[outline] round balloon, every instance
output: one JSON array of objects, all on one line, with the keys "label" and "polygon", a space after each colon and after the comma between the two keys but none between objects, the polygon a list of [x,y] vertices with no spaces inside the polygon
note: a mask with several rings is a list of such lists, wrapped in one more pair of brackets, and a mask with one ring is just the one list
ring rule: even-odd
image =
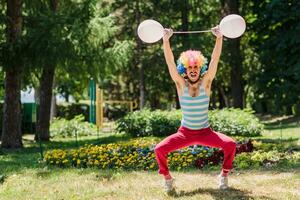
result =
[{"label": "round balloon", "polygon": [[138,25],[138,30],[137,30],[139,38],[143,41],[147,43],[153,43],[159,41],[163,36],[164,27],[158,22],[154,20],[149,19],[140,23],[139,27]]},{"label": "round balloon", "polygon": [[219,25],[221,33],[228,38],[236,38],[241,36],[244,32],[246,28],[246,24],[244,19],[240,16],[235,14],[230,14],[232,15],[225,16],[221,21]]}]

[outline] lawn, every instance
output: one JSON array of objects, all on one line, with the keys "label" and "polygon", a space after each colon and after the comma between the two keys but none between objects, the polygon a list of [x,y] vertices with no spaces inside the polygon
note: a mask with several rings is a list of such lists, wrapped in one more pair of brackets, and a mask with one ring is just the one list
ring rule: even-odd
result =
[{"label": "lawn", "polygon": [[[172,173],[176,178],[177,189],[175,194],[168,196],[163,192],[162,183],[162,178],[154,171],[99,170],[95,168],[83,169],[77,169],[73,168],[63,169],[51,166],[47,166],[43,163],[39,163],[40,155],[39,145],[33,142],[31,135],[24,135],[24,142],[25,148],[21,150],[0,150],[0,194],[1,200],[36,199],[108,199],[112,200],[133,199],[235,199],[300,199],[300,168],[276,168],[268,169],[264,168],[257,170],[233,170],[230,179],[231,189],[224,191],[217,190],[216,177],[219,170],[202,170],[192,169]],[[297,150],[300,146],[300,126],[299,121],[295,120],[281,120],[281,123],[277,121],[266,121],[266,130],[261,137],[255,139],[268,143],[274,143],[283,144]],[[104,133],[99,136],[80,137],[77,144],[74,139],[54,139],[50,142],[43,144],[44,151],[57,148],[75,148],[86,143],[91,144],[105,144],[113,142],[125,141],[130,140],[130,137],[124,134],[114,134]]]}]

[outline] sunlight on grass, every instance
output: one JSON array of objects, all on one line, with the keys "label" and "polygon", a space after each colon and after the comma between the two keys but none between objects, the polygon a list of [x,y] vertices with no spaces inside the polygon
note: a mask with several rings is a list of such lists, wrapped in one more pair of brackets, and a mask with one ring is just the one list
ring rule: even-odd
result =
[{"label": "sunlight on grass", "polygon": [[[296,168],[283,168],[263,169],[254,171],[246,170],[234,171],[231,176],[230,182],[231,188],[226,191],[221,191],[217,189],[216,178],[220,168],[199,170],[195,169],[181,170],[183,171],[173,173],[176,179],[177,191],[171,196],[167,196],[164,192],[162,187],[163,183],[162,177],[158,175],[156,171],[149,171],[101,170],[94,168],[79,169],[73,168],[64,169],[46,165],[37,161],[41,158],[40,153],[39,143],[34,142],[33,135],[24,135],[24,148],[20,150],[0,150],[0,192],[1,200],[46,199],[109,199],[109,200],[174,199],[193,200],[226,199],[230,200],[237,199],[292,199],[300,199],[300,169]],[[265,124],[266,129],[261,137],[255,137],[254,139],[269,143],[281,145],[285,149],[299,149],[300,131],[300,125],[299,120],[285,123],[274,122]],[[135,139],[126,134],[104,133],[98,135],[79,137],[77,141],[73,138],[52,138],[50,142],[42,142],[43,152],[57,148],[64,149],[77,148],[85,144],[96,144],[98,145],[119,142],[127,142]],[[155,137],[146,137],[142,140],[155,141],[159,141],[163,138]]]},{"label": "sunlight on grass", "polygon": [[113,200],[152,199],[199,199],[263,199],[298,199],[300,195],[299,191],[296,189],[300,187],[299,176],[299,172],[292,171],[279,173],[277,172],[265,172],[253,171],[235,172],[230,178],[231,189],[226,191],[222,191],[217,188],[216,180],[217,172],[205,173],[197,170],[193,170],[188,172],[173,172],[176,179],[177,190],[174,196],[167,196],[164,192],[162,186],[163,182],[162,178],[155,172],[136,172],[116,171],[108,170],[100,171],[96,169],[69,169],[67,170],[55,168],[50,169],[46,168],[37,170],[28,169],[21,174],[14,174],[6,179],[0,190],[0,194],[3,200],[14,199],[80,199],[109,199]]}]

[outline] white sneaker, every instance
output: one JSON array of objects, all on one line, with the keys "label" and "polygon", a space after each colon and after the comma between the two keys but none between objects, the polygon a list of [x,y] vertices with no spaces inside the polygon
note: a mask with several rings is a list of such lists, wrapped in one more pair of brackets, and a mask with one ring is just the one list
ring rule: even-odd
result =
[{"label": "white sneaker", "polygon": [[219,175],[218,176],[218,181],[219,185],[218,183],[219,189],[227,189],[228,187],[228,179],[227,175],[226,177]]},{"label": "white sneaker", "polygon": [[176,179],[172,178],[168,180],[165,180],[165,185],[164,186],[165,190],[167,193],[171,192],[175,190],[175,180]]}]

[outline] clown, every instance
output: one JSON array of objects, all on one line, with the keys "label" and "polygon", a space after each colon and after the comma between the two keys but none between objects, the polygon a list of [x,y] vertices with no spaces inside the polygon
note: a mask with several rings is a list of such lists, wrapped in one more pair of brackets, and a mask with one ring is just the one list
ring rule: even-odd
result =
[{"label": "clown", "polygon": [[[190,83],[195,83],[199,80],[200,76],[199,75],[197,80],[194,80],[195,77],[197,77],[198,68],[200,68],[200,75],[202,76],[206,73],[207,69],[207,60],[202,54],[200,51],[189,50],[182,53],[181,53],[180,57],[177,62],[177,70],[179,74],[185,78],[189,78]],[[186,74],[187,68],[191,73],[191,69],[194,67],[196,71],[193,71],[196,73],[192,73],[191,76],[187,76],[187,72]]]},{"label": "clown", "polygon": [[218,177],[218,186],[220,189],[224,189],[228,188],[228,173],[232,168],[232,164],[235,156],[236,144],[233,139],[221,133],[216,132],[211,129],[208,120],[208,111],[212,82],[216,74],[219,60],[221,53],[223,36],[218,26],[211,29],[211,31],[216,38],[214,49],[211,56],[211,60],[207,68],[207,60],[200,51],[189,50],[181,53],[180,57],[177,62],[177,67],[174,61],[174,57],[171,49],[169,40],[173,34],[172,29],[165,29],[164,31],[163,44],[164,54],[170,75],[176,86],[182,113],[181,125],[176,133],[172,134],[155,146],[155,154],[159,169],[159,173],[164,176],[166,192],[171,192],[174,188],[174,180],[169,171],[167,161],[167,155],[171,152],[192,145],[202,145],[222,149],[224,153],[224,158],[221,172]]}]

